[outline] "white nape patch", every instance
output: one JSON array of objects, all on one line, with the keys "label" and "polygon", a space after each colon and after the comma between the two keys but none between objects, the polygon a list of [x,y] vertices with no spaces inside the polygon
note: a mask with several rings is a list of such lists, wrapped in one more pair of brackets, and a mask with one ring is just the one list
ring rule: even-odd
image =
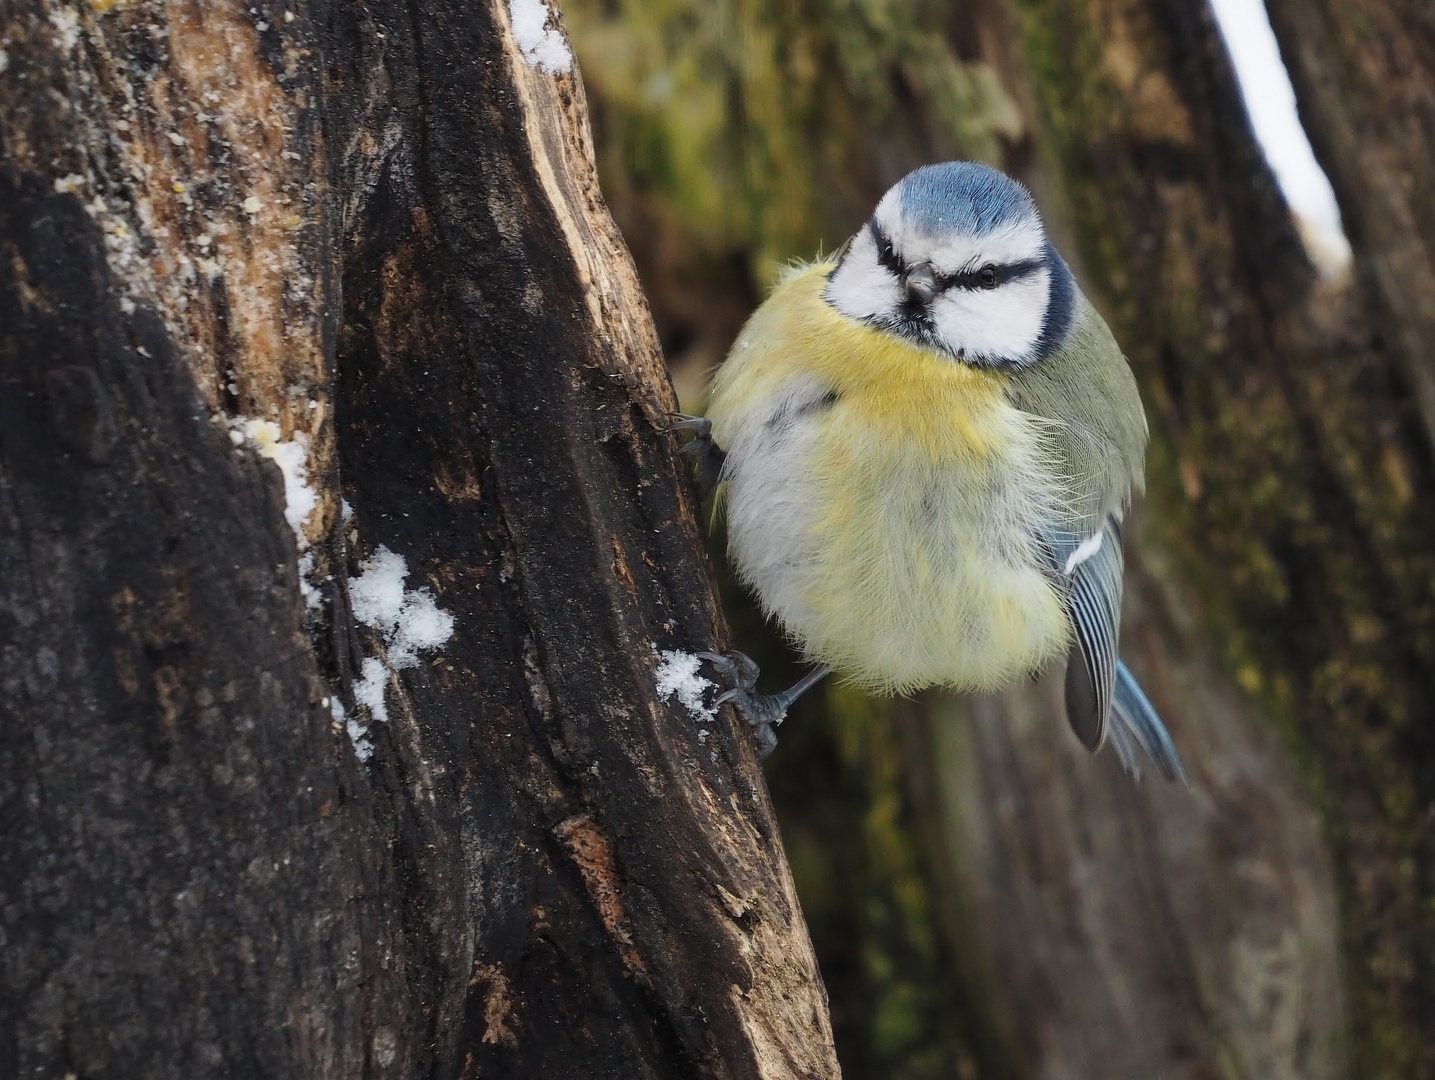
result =
[{"label": "white nape patch", "polygon": [[308,547],[309,542],[304,533],[304,526],[317,505],[317,495],[308,484],[307,470],[308,456],[308,435],[297,431],[291,441],[282,441],[279,426],[268,420],[241,417],[232,421],[231,438],[237,445],[246,439],[254,445],[260,455],[276,462],[284,478],[286,520],[294,532],[301,552]]},{"label": "white nape patch", "polygon": [[[439,649],[452,635],[455,623],[454,616],[438,608],[429,589],[407,590],[403,586],[408,573],[404,558],[381,545],[361,576],[349,580],[351,608],[356,619],[380,632],[384,637],[389,664],[396,670],[417,666],[419,652]],[[371,661],[365,660],[366,672]]]},{"label": "white nape patch", "polygon": [[1097,553],[1102,546],[1105,529],[1101,529],[1085,541],[1073,551],[1066,561],[1063,572],[1069,577],[1077,566],[1083,564]]},{"label": "white nape patch", "polygon": [[552,15],[544,0],[509,0],[509,14],[515,41],[524,60],[531,66],[554,76],[568,72],[572,66],[572,54],[561,32],[547,25]]},{"label": "white nape patch", "polygon": [[675,650],[665,650],[659,653],[654,646],[654,651],[660,661],[655,673],[655,683],[660,698],[667,700],[674,696],[696,722],[710,722],[716,719],[715,711],[705,704],[704,693],[716,685],[700,674],[702,659],[696,655]]},{"label": "white nape patch", "polygon": [[356,704],[367,708],[375,721],[387,723],[388,719],[385,696],[390,673],[380,660],[371,657],[364,660],[361,667],[361,678],[353,684]]}]

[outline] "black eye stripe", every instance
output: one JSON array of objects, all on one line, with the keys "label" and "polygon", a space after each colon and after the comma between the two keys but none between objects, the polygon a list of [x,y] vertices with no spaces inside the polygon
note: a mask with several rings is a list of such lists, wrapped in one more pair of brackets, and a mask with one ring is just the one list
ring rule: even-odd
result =
[{"label": "black eye stripe", "polygon": [[[1007,264],[984,264],[976,268],[947,275],[938,275],[937,282],[939,289],[958,288],[969,290],[985,290],[1023,279],[1036,273],[1046,265],[1045,260],[1029,259]],[[991,284],[987,284],[983,277],[985,270],[989,267],[995,271],[995,281]]]},{"label": "black eye stripe", "polygon": [[870,222],[870,229],[876,245],[879,263],[894,274],[900,277],[905,269],[897,255],[890,239],[875,221]]},{"label": "black eye stripe", "polygon": [[[1027,259],[1005,264],[985,263],[950,274],[937,274],[935,280],[939,292],[953,287],[972,291],[987,290],[1029,277],[1048,265],[1044,259]],[[907,268],[897,254],[890,238],[874,219],[868,225],[876,247],[878,263],[899,278],[905,274]],[[983,278],[984,272],[989,268],[995,271],[995,281],[989,284]]]}]

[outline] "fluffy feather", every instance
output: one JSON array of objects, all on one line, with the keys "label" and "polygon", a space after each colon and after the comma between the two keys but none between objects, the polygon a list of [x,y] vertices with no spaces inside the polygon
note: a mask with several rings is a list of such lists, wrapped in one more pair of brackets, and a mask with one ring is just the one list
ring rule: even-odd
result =
[{"label": "fluffy feather", "polygon": [[1044,422],[1010,405],[1001,375],[960,364],[842,316],[821,298],[831,266],[818,264],[785,281],[753,317],[715,378],[708,413],[714,437],[727,454],[723,475],[729,539],[736,571],[811,660],[830,663],[850,680],[872,690],[904,691],[935,684],[967,689],[995,689],[1065,651],[1072,637],[1062,595],[1047,573],[1039,535],[1067,498]]},{"label": "fluffy feather", "polygon": [[917,170],[889,193],[837,262],[793,268],[749,321],[712,384],[707,415],[715,442],[726,454],[721,475],[732,560],[738,574],[807,657],[871,691],[902,692],[936,684],[963,690],[996,690],[1064,655],[1068,657],[1067,707],[1073,731],[1093,751],[1110,735],[1123,764],[1136,775],[1135,746],[1143,747],[1169,778],[1185,778],[1180,761],[1157,715],[1117,656],[1122,586],[1121,515],[1140,481],[1147,430],[1135,382],[1117,344],[1046,237],[1025,189],[983,165],[951,163]]}]

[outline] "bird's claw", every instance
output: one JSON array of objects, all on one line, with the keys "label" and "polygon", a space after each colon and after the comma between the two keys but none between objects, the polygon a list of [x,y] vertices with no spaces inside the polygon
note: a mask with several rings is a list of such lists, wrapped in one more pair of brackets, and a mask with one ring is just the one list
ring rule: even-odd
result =
[{"label": "bird's claw", "polygon": [[707,417],[677,412],[668,415],[678,418],[677,422],[669,425],[665,430],[669,432],[693,431],[697,433],[698,439],[711,438],[711,422]]},{"label": "bird's claw", "polygon": [[713,439],[711,421],[705,417],[682,413],[668,414],[678,419],[664,430],[670,433],[692,432],[694,437],[681,443],[677,453],[697,460],[703,500],[711,495],[720,481],[725,455]]},{"label": "bird's claw", "polygon": [[743,653],[735,651],[727,654],[701,652],[696,655],[712,664],[729,687],[713,703],[714,709],[725,703],[731,703],[738,714],[756,733],[761,757],[767,757],[777,746],[777,737],[774,729],[784,721],[789,702],[784,694],[760,695],[754,691],[760,671],[758,665]]}]

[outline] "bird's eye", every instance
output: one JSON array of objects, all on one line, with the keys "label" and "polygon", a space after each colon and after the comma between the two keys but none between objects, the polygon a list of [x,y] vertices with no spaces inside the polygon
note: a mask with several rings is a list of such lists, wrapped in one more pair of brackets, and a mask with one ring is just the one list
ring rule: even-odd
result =
[{"label": "bird's eye", "polygon": [[991,289],[996,287],[998,283],[998,272],[995,264],[987,264],[978,271],[978,278],[982,288],[987,289]]},{"label": "bird's eye", "polygon": [[900,276],[903,270],[902,264],[889,237],[874,221],[870,230],[876,243],[878,263],[894,274]]}]

